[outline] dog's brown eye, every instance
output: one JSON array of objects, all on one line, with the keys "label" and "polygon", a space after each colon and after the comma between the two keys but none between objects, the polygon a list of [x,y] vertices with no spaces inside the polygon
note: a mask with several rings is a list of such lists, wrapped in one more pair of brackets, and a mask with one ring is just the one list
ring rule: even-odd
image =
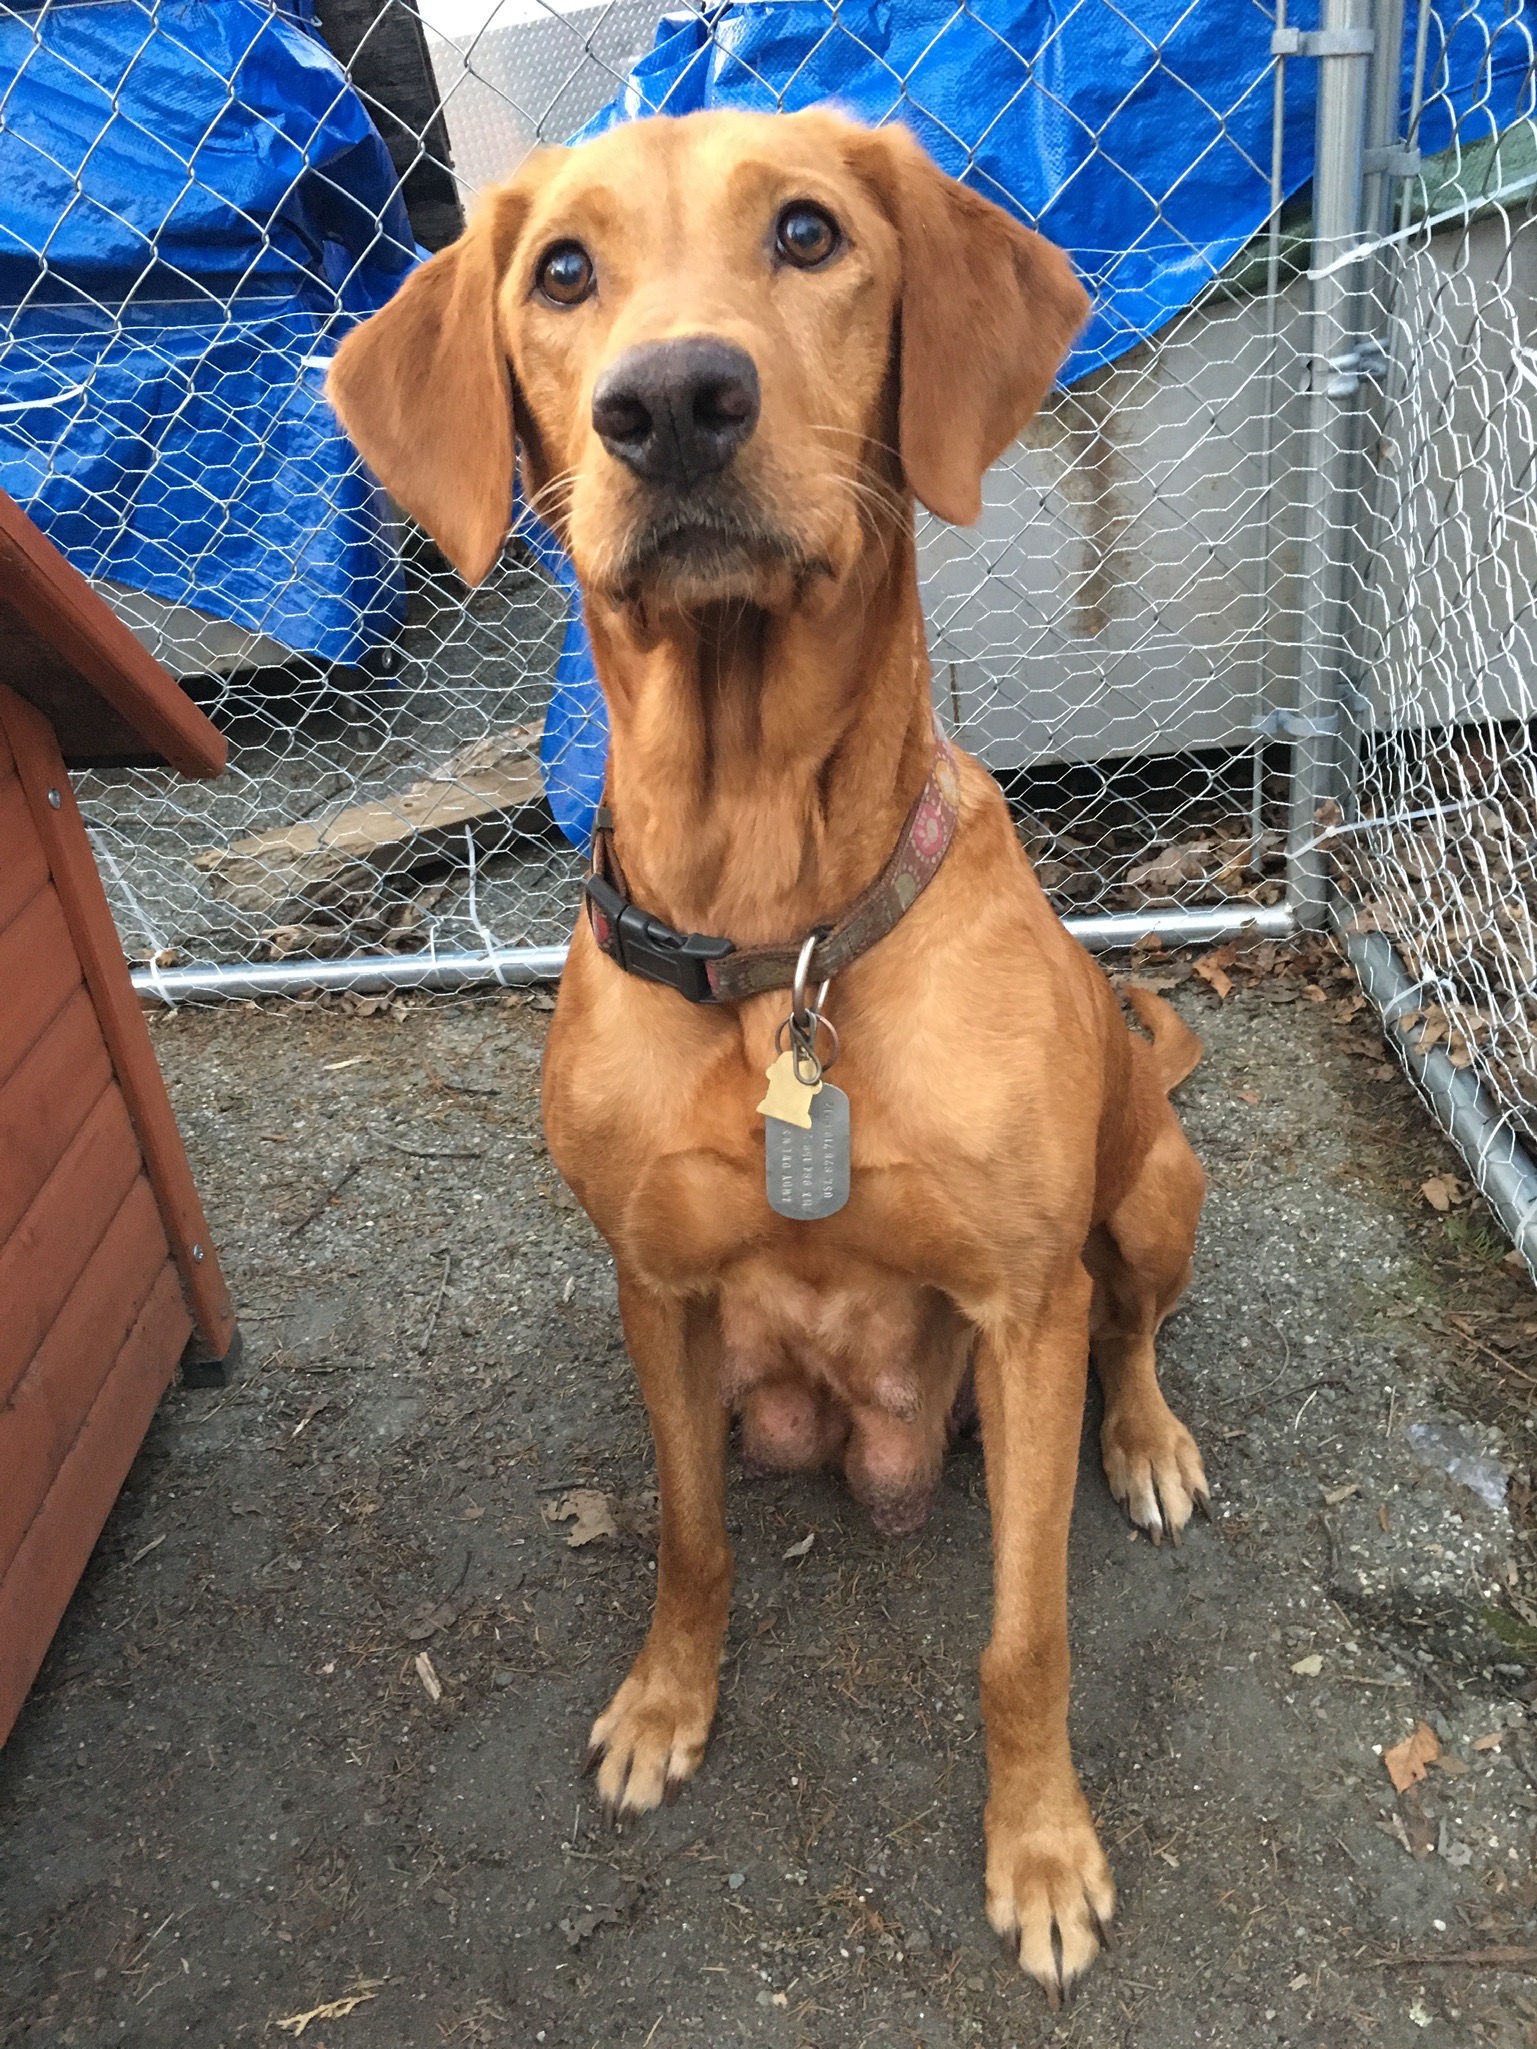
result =
[{"label": "dog's brown eye", "polygon": [[594,285],[594,268],[589,256],[579,243],[568,242],[557,245],[546,253],[540,263],[537,274],[538,288],[545,297],[558,305],[569,306],[578,304],[590,294]]},{"label": "dog's brown eye", "polygon": [[807,203],[795,203],[784,209],[779,218],[776,239],[777,252],[787,261],[799,268],[811,268],[825,262],[839,246],[840,238],[838,227],[823,210]]}]

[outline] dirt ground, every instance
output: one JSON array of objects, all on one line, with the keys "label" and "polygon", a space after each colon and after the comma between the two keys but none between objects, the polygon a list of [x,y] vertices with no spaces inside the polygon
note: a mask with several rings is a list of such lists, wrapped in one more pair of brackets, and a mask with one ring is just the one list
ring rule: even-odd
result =
[{"label": "dirt ground", "polygon": [[[738,1582],[713,1752],[678,1804],[619,1837],[601,1828],[578,1768],[589,1726],[641,1640],[652,1582],[653,1478],[646,1426],[621,1345],[608,1255],[561,1187],[540,1141],[536,1092],[545,1010],[514,996],[179,1013],[154,1026],[248,1339],[246,1371],[230,1389],[168,1395],[0,1767],[0,2042],[216,2046],[303,2038],[304,2049],[436,2045],[986,2047],[1537,2043],[1537,1584],[1531,1515],[1537,1303],[1338,975],[1282,957],[1220,1002],[1188,965],[1163,972],[1212,1049],[1180,1103],[1212,1181],[1193,1290],[1162,1344],[1166,1388],[1205,1449],[1216,1516],[1177,1551],[1132,1535],[1103,1486],[1089,1417],[1072,1541],[1075,1751],[1122,1891],[1117,1945],[1059,2016],[1002,1957],[981,1916],[981,1750],[975,1664],[988,1627],[987,1509],[978,1450],[960,1447],[923,1535],[884,1544],[833,1480],[732,1483]],[[1442,1751],[1421,1784],[1396,1795],[1381,1754],[1426,1721]]]}]

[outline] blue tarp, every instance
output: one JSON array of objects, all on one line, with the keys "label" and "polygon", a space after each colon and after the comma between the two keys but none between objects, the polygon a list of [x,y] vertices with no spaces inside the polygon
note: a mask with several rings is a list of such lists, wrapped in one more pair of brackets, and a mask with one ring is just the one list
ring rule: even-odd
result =
[{"label": "blue tarp", "polygon": [[[398,567],[382,537],[381,506],[320,395],[324,362],[346,323],[385,301],[418,258],[387,152],[359,99],[314,30],[308,0],[61,0],[0,15],[0,479],[83,569],[228,618],[333,662],[355,661],[399,627],[405,603]],[[1069,249],[1095,296],[1095,318],[1064,373],[1069,381],[1115,359],[1167,323],[1254,235],[1270,211],[1270,17],[1251,0],[839,0],[749,0],[668,20],[595,130],[638,115],[729,105],[772,110],[835,101],[867,121],[904,120],[943,165]],[[1434,26],[1422,150],[1485,138],[1531,110],[1532,38],[1517,0],[1461,0],[1448,39]],[[572,616],[545,731],[549,800],[566,835],[585,846],[602,778],[607,733],[570,567],[551,537],[522,512],[519,527],[571,596]],[[1288,79],[1285,184],[1293,192],[1310,178],[1316,65],[1296,62]]]},{"label": "blue tarp", "polygon": [[[713,14],[665,18],[620,95],[587,132],[642,115],[726,106],[791,111],[832,100],[868,122],[905,121],[944,168],[1029,222],[1070,252],[1094,297],[1094,317],[1063,373],[1068,382],[1117,359],[1184,309],[1269,217],[1272,104],[1271,18],[1250,0],[997,0],[854,0],[748,0]],[[1505,0],[1462,0],[1449,37],[1432,21],[1428,100],[1418,139],[1427,156],[1448,146],[1455,126],[1464,143],[1484,140],[1532,109],[1532,28]],[[559,823],[576,845],[586,846],[602,780],[607,725],[575,604],[544,744],[547,787]],[[1284,177],[1288,195],[1311,179],[1316,64],[1297,61],[1287,77]],[[1412,4],[1405,56],[1406,86],[1415,39]],[[1312,26],[1317,13],[1293,9],[1293,25]]]},{"label": "blue tarp", "polygon": [[309,25],[307,0],[276,13],[261,0],[67,0],[0,16],[0,485],[25,506],[81,570],[206,610],[333,662],[354,662],[395,632],[404,619],[404,583],[381,520],[382,505],[322,396],[323,361],[348,320],[382,305],[419,258],[387,150],[341,68]]}]

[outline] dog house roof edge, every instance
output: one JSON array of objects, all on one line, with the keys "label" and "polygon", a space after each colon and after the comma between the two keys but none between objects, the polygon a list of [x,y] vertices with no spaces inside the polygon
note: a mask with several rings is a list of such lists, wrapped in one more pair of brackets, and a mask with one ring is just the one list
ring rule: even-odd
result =
[{"label": "dog house roof edge", "polygon": [[0,490],[0,646],[6,655],[5,680],[54,724],[66,763],[71,766],[164,762],[191,779],[211,779],[223,772],[228,754],[224,737],[15,501]]}]

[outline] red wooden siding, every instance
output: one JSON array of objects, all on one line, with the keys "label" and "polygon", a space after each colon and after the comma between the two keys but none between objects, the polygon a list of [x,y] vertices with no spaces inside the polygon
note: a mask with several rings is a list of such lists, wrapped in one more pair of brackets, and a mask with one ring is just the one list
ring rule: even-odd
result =
[{"label": "red wooden siding", "polygon": [[18,911],[40,890],[47,879],[47,863],[40,843],[31,829],[26,797],[7,750],[0,742],[0,759],[5,763],[0,775],[0,875],[0,931],[10,924]]},{"label": "red wooden siding", "polygon": [[90,1111],[112,1081],[111,1064],[86,990],[78,984],[48,1027],[0,1085],[0,1245],[6,1241],[45,1184]]},{"label": "red wooden siding", "polygon": [[168,1261],[49,1489],[0,1585],[0,1730],[8,1731],[47,1650],[50,1641],[136,1453],[191,1326],[172,1263]]},{"label": "red wooden siding", "polygon": [[199,1333],[213,1357],[224,1357],[234,1337],[234,1314],[197,1191],[81,818],[52,730],[33,706],[0,687],[0,727],[8,740],[73,944],[140,1145]]},{"label": "red wooden siding", "polygon": [[165,1092],[52,734],[35,712],[0,686],[0,1741],[7,1734],[195,1323],[222,1350],[229,1342],[229,1303]]}]

